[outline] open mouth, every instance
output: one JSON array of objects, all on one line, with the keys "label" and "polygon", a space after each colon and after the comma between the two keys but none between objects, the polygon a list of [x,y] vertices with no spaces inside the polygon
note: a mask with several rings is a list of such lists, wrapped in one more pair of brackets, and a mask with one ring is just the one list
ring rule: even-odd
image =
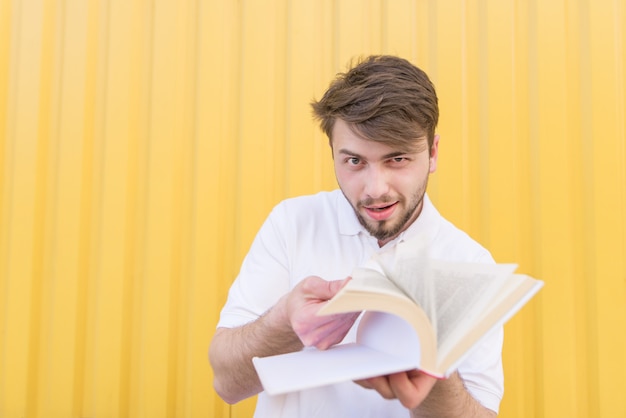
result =
[{"label": "open mouth", "polygon": [[392,203],[394,204],[383,206],[378,206],[374,207],[372,206],[368,207],[364,207],[364,209],[370,218],[378,221],[387,220],[395,211],[396,205],[397,207],[397,202]]}]

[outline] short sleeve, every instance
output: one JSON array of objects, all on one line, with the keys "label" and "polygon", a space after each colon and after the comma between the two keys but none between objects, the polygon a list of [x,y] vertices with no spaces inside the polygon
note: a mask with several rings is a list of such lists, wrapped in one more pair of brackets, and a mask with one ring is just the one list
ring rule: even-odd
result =
[{"label": "short sleeve", "polygon": [[458,372],[463,379],[466,387],[473,397],[485,407],[498,413],[500,403],[503,396],[503,390],[504,382],[502,361],[501,356],[503,340],[503,328],[498,328],[486,337],[480,345],[476,347],[464,362],[459,367]]},{"label": "short sleeve", "polygon": [[270,214],[259,230],[242,264],[239,274],[230,288],[227,301],[221,312],[219,321],[217,326],[230,328],[240,326],[257,319],[278,301],[280,297],[289,291],[289,282],[288,259],[284,231],[285,215],[283,205],[278,205]]}]

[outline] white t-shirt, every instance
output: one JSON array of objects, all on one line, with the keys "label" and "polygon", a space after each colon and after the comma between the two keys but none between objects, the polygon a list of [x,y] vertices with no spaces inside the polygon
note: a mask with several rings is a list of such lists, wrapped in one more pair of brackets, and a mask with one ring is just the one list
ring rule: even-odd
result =
[{"label": "white t-shirt", "polygon": [[[228,299],[222,311],[218,327],[230,328],[240,326],[257,319],[304,278],[313,275],[329,280],[340,280],[350,275],[354,267],[364,265],[374,253],[382,251],[409,237],[416,237],[426,243],[431,257],[444,260],[494,263],[489,252],[441,216],[426,195],[422,211],[417,220],[394,240],[379,248],[377,239],[371,236],[359,223],[352,208],[340,190],[284,200],[275,207],[259,231],[242,265],[240,273],[230,289]],[[254,418],[300,418],[304,417],[341,418],[379,418],[408,417],[407,410],[396,400],[385,400],[376,391],[363,389],[352,381],[340,384],[276,396],[268,396],[263,392],[259,394]],[[497,412],[503,393],[503,377],[501,357],[503,334],[502,329],[492,334],[466,358],[458,370],[471,394],[484,406]],[[356,325],[343,342],[354,342]]]}]

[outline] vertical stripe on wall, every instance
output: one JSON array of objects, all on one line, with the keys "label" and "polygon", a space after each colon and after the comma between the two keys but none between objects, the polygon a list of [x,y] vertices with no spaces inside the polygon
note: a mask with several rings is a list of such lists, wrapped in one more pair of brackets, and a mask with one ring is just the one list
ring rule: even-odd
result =
[{"label": "vertical stripe on wall", "polygon": [[311,118],[310,103],[353,58],[373,53],[401,54],[428,72],[437,87],[441,106],[439,165],[429,184],[430,195],[444,215],[490,249],[498,262],[519,262],[519,270],[547,282],[540,295],[507,324],[504,356],[506,387],[500,417],[626,417],[620,379],[626,367],[626,179],[626,6],[622,0],[545,2],[441,0],[202,1],[196,0],[9,0],[0,3],[0,416],[8,418],[86,416],[135,417],[252,417],[255,399],[229,407],[213,392],[207,349],[230,285],[257,230],[273,206],[284,198],[336,187],[327,141]]}]

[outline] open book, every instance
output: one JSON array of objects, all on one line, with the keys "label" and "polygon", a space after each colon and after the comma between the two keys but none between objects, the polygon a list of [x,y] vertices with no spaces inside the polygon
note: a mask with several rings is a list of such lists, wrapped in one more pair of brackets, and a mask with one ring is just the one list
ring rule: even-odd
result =
[{"label": "open book", "polygon": [[270,395],[274,395],[352,380],[357,380],[409,370],[418,369],[435,377],[444,378],[450,375],[480,341],[492,331],[498,329],[520,309],[543,286],[543,282],[525,275],[513,274],[516,264],[492,264],[439,261],[416,255],[424,252],[415,248],[415,243],[406,241],[399,244],[392,255],[384,255],[371,260],[368,266],[356,268],[350,281],[319,311],[319,315],[365,311],[360,320],[357,331],[356,342],[336,345],[326,350],[307,348],[297,352],[261,358],[253,358],[253,362],[265,391]]}]

